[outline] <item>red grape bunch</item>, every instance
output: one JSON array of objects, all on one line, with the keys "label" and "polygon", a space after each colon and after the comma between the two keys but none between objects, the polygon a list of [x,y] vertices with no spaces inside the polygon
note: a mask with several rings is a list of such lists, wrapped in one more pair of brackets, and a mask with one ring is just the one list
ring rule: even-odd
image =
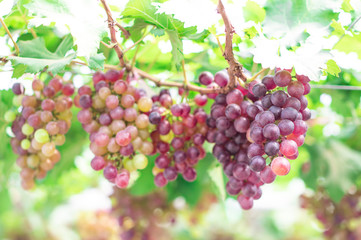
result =
[{"label": "red grape bunch", "polygon": [[151,137],[156,150],[159,154],[155,161],[155,167],[153,172],[155,175],[155,184],[159,187],[163,187],[170,181],[174,181],[180,172],[186,181],[194,181],[197,176],[196,170],[194,168],[198,161],[204,158],[205,152],[202,146],[205,141],[205,137],[208,130],[206,123],[207,115],[204,110],[200,108],[196,108],[192,111],[190,105],[186,103],[174,104],[168,90],[162,90],[159,95],[152,97],[154,104],[149,116],[150,123],[156,125],[156,129],[151,133]]},{"label": "red grape bunch", "polygon": [[72,84],[65,84],[58,78],[52,78],[47,85],[39,79],[35,79],[32,83],[33,95],[24,95],[24,87],[19,83],[15,83],[12,88],[15,95],[13,103],[16,108],[20,108],[20,113],[15,110],[10,110],[5,113],[5,120],[12,123],[11,128],[15,137],[11,138],[11,145],[14,152],[19,156],[16,161],[17,164],[21,169],[20,175],[22,180],[21,184],[24,189],[30,189],[34,187],[35,179],[43,179],[46,175],[60,159],[60,154],[56,147],[65,143],[65,135],[69,129],[71,124],[72,113],[70,109],[72,105],[72,100],[70,96],[74,93],[74,88]]},{"label": "red grape bunch", "polygon": [[74,101],[76,105],[81,108],[77,116],[85,131],[89,133],[91,142],[90,147],[95,156],[91,162],[91,167],[97,171],[102,170],[105,178],[120,188],[124,188],[128,186],[130,177],[130,173],[138,169],[143,169],[147,166],[148,162],[146,155],[153,153],[153,145],[149,140],[150,136],[149,129],[149,120],[146,113],[150,111],[152,107],[152,100],[146,96],[145,91],[138,89],[122,80],[124,71],[109,70],[105,73],[98,72],[93,75],[93,88],[87,85],[80,87]]},{"label": "red grape bunch", "polygon": [[[307,76],[297,76],[294,82],[291,75],[288,71],[280,70],[273,76],[267,76],[263,78],[261,83],[254,81],[248,85],[248,90],[239,86],[226,94],[219,94],[215,97],[215,101],[211,108],[211,113],[207,121],[210,130],[207,135],[207,141],[214,143],[213,154],[223,166],[229,181],[226,186],[227,192],[231,195],[238,195],[238,201],[243,209],[250,209],[253,205],[253,200],[260,198],[262,193],[260,186],[274,181],[276,175],[286,175],[290,170],[290,164],[288,159],[296,159],[298,155],[298,147],[303,144],[308,125],[304,122],[310,118],[310,112],[307,108],[307,100],[305,96],[310,90]],[[284,90],[275,89],[277,87],[287,87],[287,94]],[[201,74],[199,79],[200,83],[206,74]]]}]

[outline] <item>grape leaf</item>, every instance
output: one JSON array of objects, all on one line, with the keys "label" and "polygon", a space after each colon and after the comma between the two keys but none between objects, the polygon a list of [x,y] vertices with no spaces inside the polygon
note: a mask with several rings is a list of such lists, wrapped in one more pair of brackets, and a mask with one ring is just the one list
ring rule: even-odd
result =
[{"label": "grape leaf", "polygon": [[353,33],[352,36],[348,35],[346,35],[336,44],[335,45],[333,49],[335,49],[344,52],[348,54],[348,53],[355,52],[358,56],[360,60],[361,58],[361,33],[356,33],[358,34]]},{"label": "grape leaf", "polygon": [[245,7],[243,9],[245,21],[253,21],[257,23],[263,22],[265,18],[266,14],[265,10],[255,2],[250,0],[248,0],[246,3]]},{"label": "grape leaf", "polygon": [[324,70],[325,73],[328,73],[334,76],[337,76],[338,78],[340,71],[341,73],[341,70],[337,64],[334,60],[330,59],[331,60],[328,60],[326,64],[327,68],[325,69]]},{"label": "grape leaf", "polygon": [[105,12],[96,1],[80,0],[72,1],[74,0],[33,0],[24,6],[31,12],[36,14],[36,18],[30,20],[30,24],[37,25],[46,22],[47,24],[54,22],[58,25],[63,25],[67,26],[74,39],[76,45],[78,46],[77,51],[77,56],[84,56],[87,58],[96,53],[103,33],[107,31],[105,22],[101,15]]},{"label": "grape leaf", "polygon": [[344,0],[341,6],[341,9],[345,11],[345,12],[349,12],[353,10],[354,10],[351,4],[350,5],[350,0]]},{"label": "grape leaf", "polygon": [[88,63],[89,63],[89,67],[92,69],[96,70],[100,70],[104,69],[105,56],[101,53],[94,55],[90,57]]},{"label": "grape leaf", "polygon": [[164,29],[158,28],[154,28],[156,29],[153,29],[149,32],[152,34],[157,37],[162,36],[166,33],[165,32]]},{"label": "grape leaf", "polygon": [[181,62],[183,59],[183,46],[182,42],[180,38],[189,36],[196,33],[196,26],[185,28],[184,23],[178,20],[171,17],[171,16],[164,13],[157,13],[157,8],[152,4],[150,0],[130,0],[122,13],[123,17],[128,18],[139,18],[144,20],[145,22],[153,25],[160,29],[164,29],[164,30],[168,35],[172,45],[172,52],[173,60],[177,67],[179,67]]},{"label": "grape leaf", "polygon": [[136,19],[131,27],[125,28],[128,30],[130,34],[130,38],[135,42],[139,40],[143,35],[143,29],[144,29],[150,24],[146,23],[143,19],[137,18],[139,19]]},{"label": "grape leaf", "polygon": [[27,65],[23,64],[19,64],[15,66],[14,67],[12,77],[12,78],[16,78],[17,79],[21,77],[25,72],[27,67]]},{"label": "grape leaf", "polygon": [[219,196],[220,194],[220,199],[224,200],[226,197],[225,186],[223,176],[223,169],[221,165],[220,165],[218,166],[217,166],[208,170],[208,172],[209,176],[213,182],[215,186],[218,191]]},{"label": "grape leaf", "polygon": [[29,41],[19,41],[18,46],[19,44],[20,52],[19,57],[11,56],[9,58],[17,72],[16,76],[18,76],[21,69],[17,67],[19,64],[27,66],[24,72],[31,73],[36,73],[43,70],[47,66],[49,71],[55,74],[61,70],[75,58],[75,53],[72,53],[65,56],[65,53],[71,49],[72,45],[71,35],[68,35],[60,44],[54,53],[50,51],[46,48],[44,39],[39,37]]},{"label": "grape leaf", "polygon": [[335,29],[334,30],[332,33],[332,34],[337,36],[341,36],[346,33],[345,32],[345,31],[342,25],[340,25],[342,24],[338,22],[333,19],[331,24],[330,26]]},{"label": "grape leaf", "polygon": [[310,158],[311,164],[311,170],[307,173],[301,173],[301,176],[304,180],[307,186],[316,190],[322,178],[322,183],[332,199],[337,202],[341,200],[343,196],[355,183],[361,173],[361,161],[360,163],[361,156],[360,152],[354,151],[342,143],[334,140],[330,140],[324,144],[320,143],[306,146],[312,157]]}]

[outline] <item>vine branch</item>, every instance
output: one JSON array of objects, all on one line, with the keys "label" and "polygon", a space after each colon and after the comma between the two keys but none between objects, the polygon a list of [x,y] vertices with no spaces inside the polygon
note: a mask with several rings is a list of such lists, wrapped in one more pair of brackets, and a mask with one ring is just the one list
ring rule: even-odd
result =
[{"label": "vine branch", "polygon": [[12,35],[9,30],[7,26],[3,20],[1,16],[0,18],[0,21],[5,30],[9,36],[14,45],[16,51],[16,55],[20,55],[19,54],[20,51],[18,46],[17,44],[13,38]]},{"label": "vine branch", "polygon": [[237,83],[236,80],[236,76],[244,81],[247,81],[247,77],[242,73],[243,66],[235,59],[233,51],[233,42],[232,42],[234,30],[226,13],[225,10],[224,6],[221,0],[219,0],[217,10],[219,14],[221,14],[225,27],[226,39],[224,53],[223,55],[227,61],[229,65],[228,72],[230,79],[230,81],[227,87],[229,89],[236,87]]},{"label": "vine branch", "polygon": [[125,38],[126,39],[128,39],[130,37],[130,33],[122,26],[117,22],[115,22],[116,26],[122,31]]},{"label": "vine branch", "polygon": [[124,55],[118,44],[116,36],[115,24],[116,24],[112,16],[111,10],[110,10],[109,6],[105,0],[100,0],[101,2],[102,3],[107,15],[108,26],[110,33],[111,41],[114,45],[113,47],[117,54],[120,62],[120,64],[122,67],[126,66],[126,64],[123,58],[123,54]]}]

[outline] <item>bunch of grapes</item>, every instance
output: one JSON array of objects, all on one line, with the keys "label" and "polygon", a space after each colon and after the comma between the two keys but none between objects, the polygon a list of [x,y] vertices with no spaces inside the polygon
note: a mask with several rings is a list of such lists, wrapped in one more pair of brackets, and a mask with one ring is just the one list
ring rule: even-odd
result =
[{"label": "bunch of grapes", "polygon": [[146,113],[150,111],[152,107],[152,100],[146,96],[145,90],[138,89],[122,80],[123,71],[110,70],[105,73],[98,72],[93,75],[93,88],[87,85],[80,87],[74,101],[75,105],[81,108],[77,116],[85,131],[89,133],[91,142],[90,147],[95,156],[91,162],[91,166],[95,171],[103,170],[104,177],[111,182],[116,184],[120,188],[124,188],[128,186],[130,177],[130,173],[138,169],[143,169],[147,166],[148,162],[146,155],[153,153],[153,144],[147,139],[150,139],[149,128],[149,120]]},{"label": "bunch of grapes", "polygon": [[65,135],[69,129],[71,124],[72,113],[70,109],[72,105],[72,100],[70,96],[74,93],[74,88],[71,83],[65,84],[58,78],[52,78],[46,86],[40,79],[35,79],[32,83],[33,95],[24,95],[24,87],[19,83],[15,83],[12,88],[15,95],[13,101],[13,105],[21,111],[11,110],[5,113],[5,121],[12,122],[11,129],[14,135],[11,139],[11,145],[14,152],[19,156],[16,161],[17,164],[21,169],[20,175],[22,180],[21,184],[24,189],[30,189],[34,187],[34,179],[43,179],[46,175],[60,159],[60,154],[56,147],[65,143]]},{"label": "bunch of grapes", "polygon": [[360,231],[361,226],[359,220],[361,213],[360,205],[359,205],[361,198],[361,192],[353,190],[346,194],[338,203],[332,200],[325,189],[320,188],[314,193],[307,193],[300,196],[300,204],[302,208],[307,209],[312,212],[315,216],[324,226],[325,231],[323,233],[327,239],[342,239],[353,240],[360,239],[361,236]]},{"label": "bunch of grapes", "polygon": [[84,240],[115,240],[119,239],[119,235],[121,234],[121,230],[118,223],[117,219],[111,215],[111,213],[107,211],[102,211],[93,211],[81,212],[78,217],[76,223],[76,229],[80,236]]},{"label": "bunch of grapes", "polygon": [[[243,209],[250,209],[253,205],[253,200],[261,198],[262,193],[260,186],[266,183],[272,183],[277,175],[286,175],[290,170],[290,164],[288,159],[296,159],[298,155],[298,147],[303,144],[307,127],[305,121],[310,118],[310,112],[307,108],[308,103],[305,96],[310,90],[307,77],[297,75],[294,81],[290,72],[281,69],[273,76],[263,77],[262,82],[254,81],[249,84],[247,89],[240,87],[235,88],[227,94],[219,94],[215,96],[215,101],[211,108],[211,113],[207,121],[210,130],[207,135],[207,141],[214,143],[213,154],[223,166],[229,181],[226,186],[227,192],[231,195],[238,195],[238,201]],[[221,79],[226,83],[228,78],[223,74],[217,73],[213,79],[220,86]],[[202,73],[199,78],[200,83],[206,77],[210,79],[214,76],[209,73]],[[287,87],[287,92],[275,87]]]},{"label": "bunch of grapes", "polygon": [[156,192],[143,196],[132,196],[129,192],[122,190],[114,191],[114,194],[111,196],[115,203],[112,210],[112,215],[117,218],[120,227],[122,231],[120,238],[125,240],[146,239],[171,239],[168,227],[175,223],[176,209],[167,200],[167,198],[164,192]]},{"label": "bunch of grapes", "polygon": [[156,125],[156,129],[150,134],[156,151],[161,154],[155,159],[155,167],[153,170],[155,177],[155,184],[159,187],[163,187],[170,181],[174,181],[180,172],[186,181],[194,181],[197,176],[195,166],[199,160],[203,159],[205,155],[205,151],[202,147],[208,130],[206,123],[207,115],[204,110],[196,107],[193,111],[188,103],[174,104],[168,90],[162,90],[159,95],[152,97],[154,104],[149,116],[150,123]]}]

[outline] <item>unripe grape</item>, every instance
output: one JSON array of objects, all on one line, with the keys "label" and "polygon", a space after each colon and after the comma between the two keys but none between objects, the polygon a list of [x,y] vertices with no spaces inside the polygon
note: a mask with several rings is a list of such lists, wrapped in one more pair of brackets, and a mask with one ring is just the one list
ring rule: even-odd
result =
[{"label": "unripe grape", "polygon": [[152,106],[152,104],[153,104],[151,99],[147,97],[141,97],[138,101],[137,103],[138,105],[139,110],[143,112],[149,112],[151,110]]},{"label": "unripe grape", "polygon": [[22,127],[22,133],[27,136],[31,135],[34,131],[34,128],[32,127],[27,123],[25,123]]},{"label": "unripe grape", "polygon": [[29,149],[31,145],[31,142],[27,139],[23,139],[21,142],[21,148],[25,150]]},{"label": "unripe grape", "polygon": [[148,164],[148,160],[146,156],[142,154],[138,154],[134,156],[133,160],[135,168],[140,169],[145,169]]},{"label": "unripe grape", "polygon": [[9,123],[14,121],[16,118],[16,114],[12,111],[10,110],[6,112],[4,116],[5,121]]}]

